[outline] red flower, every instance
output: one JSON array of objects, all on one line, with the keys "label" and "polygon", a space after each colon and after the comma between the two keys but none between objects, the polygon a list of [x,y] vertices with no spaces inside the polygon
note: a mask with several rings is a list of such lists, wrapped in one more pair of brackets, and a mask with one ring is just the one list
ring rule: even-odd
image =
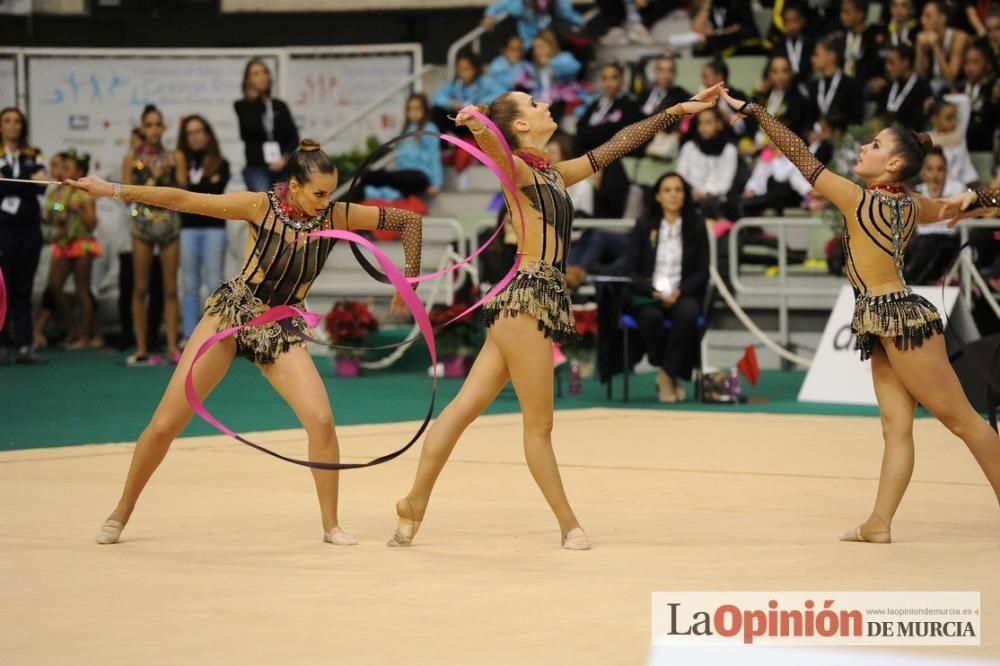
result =
[{"label": "red flower", "polygon": [[576,330],[579,336],[583,337],[592,336],[596,336],[598,331],[598,314],[596,308],[579,308],[575,307],[573,310]]},{"label": "red flower", "polygon": [[378,323],[369,311],[367,304],[354,301],[341,301],[334,304],[324,320],[326,330],[331,344],[351,346],[362,346],[368,334],[378,330]]}]

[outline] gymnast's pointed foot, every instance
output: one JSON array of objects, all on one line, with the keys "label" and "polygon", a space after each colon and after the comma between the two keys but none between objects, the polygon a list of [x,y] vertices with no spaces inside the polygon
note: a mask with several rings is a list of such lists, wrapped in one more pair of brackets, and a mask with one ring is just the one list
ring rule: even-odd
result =
[{"label": "gymnast's pointed foot", "polygon": [[582,528],[576,527],[571,529],[563,536],[562,547],[568,550],[588,550],[592,548],[588,538]]},{"label": "gymnast's pointed foot", "polygon": [[410,546],[418,531],[426,508],[426,503],[421,503],[410,498],[403,498],[397,502],[396,509],[398,520],[397,528],[393,536],[387,543],[387,547],[403,547]]},{"label": "gymnast's pointed foot", "polygon": [[107,519],[100,527],[96,537],[97,543],[106,545],[117,543],[120,539],[121,534],[124,527],[124,523],[111,519]]},{"label": "gymnast's pointed foot", "polygon": [[349,546],[358,545],[358,540],[346,532],[337,525],[330,530],[324,533],[324,542],[340,546]]},{"label": "gymnast's pointed foot", "polygon": [[877,516],[873,515],[864,523],[847,532],[843,533],[839,538],[841,541],[860,542],[882,544],[886,544],[891,543],[891,534],[889,525]]}]

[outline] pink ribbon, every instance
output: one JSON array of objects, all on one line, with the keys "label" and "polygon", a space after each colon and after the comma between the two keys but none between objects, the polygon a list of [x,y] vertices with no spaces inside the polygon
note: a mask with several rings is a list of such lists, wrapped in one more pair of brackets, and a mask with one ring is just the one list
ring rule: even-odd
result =
[{"label": "pink ribbon", "polygon": [[329,463],[301,460],[282,455],[243,437],[214,417],[204,405],[194,386],[193,373],[197,363],[212,346],[235,334],[243,328],[268,324],[301,315],[312,328],[323,318],[319,314],[302,311],[287,305],[275,306],[243,325],[230,327],[213,335],[199,347],[185,378],[185,393],[188,401],[195,413],[218,430],[251,447],[285,461],[315,469],[336,470],[366,467],[388,461],[402,454],[415,443],[426,427],[432,414],[437,385],[437,355],[431,323],[420,299],[409,285],[404,275],[386,255],[368,240],[350,231],[334,230],[310,232],[309,236],[334,238],[356,243],[370,250],[412,313],[428,346],[433,368],[433,391],[430,409],[423,425],[410,442],[396,451],[364,463]]},{"label": "pink ribbon", "polygon": [[[386,255],[367,239],[351,231],[335,230],[322,230],[308,233],[304,238],[325,237],[355,243],[370,250],[414,317],[428,348],[434,370],[431,404],[424,422],[410,441],[400,449],[364,463],[327,463],[302,460],[285,456],[249,440],[235,432],[212,415],[204,405],[194,386],[193,375],[196,364],[212,346],[248,327],[266,325],[297,316],[302,316],[310,327],[315,327],[323,317],[319,314],[302,311],[287,305],[275,306],[244,324],[220,331],[208,338],[198,349],[185,378],[185,395],[195,413],[218,430],[251,447],[285,461],[316,469],[338,470],[367,467],[394,459],[410,448],[423,433],[432,417],[437,387],[437,356],[433,329],[422,302],[410,285],[445,275],[469,263],[483,252],[502,230],[501,224],[491,237],[473,253],[446,269],[408,279]],[[519,218],[523,237],[526,230],[524,213],[516,195],[517,187],[512,178],[479,148],[463,140],[447,135],[441,135],[442,139],[470,153],[497,175],[501,182],[512,194]],[[519,253],[509,272],[486,294],[467,309],[444,324],[446,326],[464,317],[482,305],[510,283],[518,273],[521,257]],[[502,134],[495,124],[476,110],[469,110],[469,114],[487,126],[499,140],[506,156],[511,176],[516,173],[514,155]]]}]

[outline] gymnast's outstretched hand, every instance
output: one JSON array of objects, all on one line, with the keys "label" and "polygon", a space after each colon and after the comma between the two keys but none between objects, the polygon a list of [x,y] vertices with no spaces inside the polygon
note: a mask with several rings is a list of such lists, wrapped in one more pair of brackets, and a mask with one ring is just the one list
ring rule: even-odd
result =
[{"label": "gymnast's outstretched hand", "polygon": [[95,197],[108,197],[113,195],[113,184],[95,175],[89,175],[79,179],[67,179],[62,183],[81,190]]}]

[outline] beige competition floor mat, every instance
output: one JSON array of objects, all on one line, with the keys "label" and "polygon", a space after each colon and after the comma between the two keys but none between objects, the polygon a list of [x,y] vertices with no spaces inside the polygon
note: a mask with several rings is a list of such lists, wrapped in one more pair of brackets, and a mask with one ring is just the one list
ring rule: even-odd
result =
[{"label": "beige competition floor mat", "polygon": [[[484,417],[471,426],[442,476],[414,548],[390,550],[383,545],[395,528],[394,501],[409,489],[418,450],[378,468],[342,473],[340,523],[363,543],[355,548],[324,545],[310,474],[220,436],[179,440],[148,488],[119,545],[98,546],[92,536],[116,501],[133,449],[128,443],[0,453],[0,664],[27,664],[644,664],[650,660],[650,611],[652,591],[709,590],[960,590],[982,592],[983,647],[903,651],[900,656],[936,656],[942,664],[1000,655],[1000,513],[987,483],[963,445],[934,420],[917,420],[917,470],[894,526],[894,545],[841,544],[836,535],[864,519],[870,510],[882,450],[878,419],[694,413],[599,409],[556,413],[555,441],[568,494],[595,547],[589,552],[564,552],[554,521],[522,460],[519,415]],[[362,460],[393,449],[410,436],[414,423],[340,428],[344,460]],[[290,430],[261,433],[259,439],[286,453],[305,456],[304,434]]]}]

